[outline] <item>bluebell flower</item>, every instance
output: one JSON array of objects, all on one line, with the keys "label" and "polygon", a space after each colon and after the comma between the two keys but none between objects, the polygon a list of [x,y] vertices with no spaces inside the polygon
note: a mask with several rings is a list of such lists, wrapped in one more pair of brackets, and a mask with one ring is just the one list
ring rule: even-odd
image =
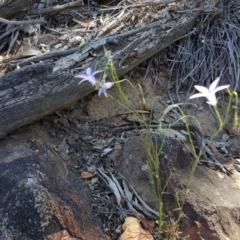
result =
[{"label": "bluebell flower", "polygon": [[98,96],[101,96],[102,92],[107,98],[107,93],[106,91],[114,85],[114,82],[102,82],[96,79],[95,76],[98,73],[102,72],[102,70],[98,70],[93,72],[91,68],[90,67],[86,69],[86,74],[79,74],[74,77],[78,78],[82,78],[82,80],[78,83],[80,84],[85,81],[87,81],[89,82],[98,89],[99,87]]},{"label": "bluebell flower", "polygon": [[194,86],[200,93],[195,94],[190,97],[189,99],[191,99],[201,97],[205,97],[209,100],[208,101],[207,103],[214,106],[217,104],[216,92],[217,92],[224,89],[229,88],[230,85],[226,85],[217,87],[217,86],[219,82],[220,78],[219,77],[214,81],[213,81],[209,88],[207,88],[202,86],[196,85]]},{"label": "bluebell flower", "polygon": [[109,82],[105,83],[101,83],[99,84],[100,86],[98,93],[99,98],[102,93],[106,96],[104,97],[107,97],[107,95],[106,91],[114,85],[114,82]]},{"label": "bluebell flower", "polygon": [[79,74],[74,77],[78,78],[82,78],[82,80],[78,83],[80,84],[85,81],[87,81],[91,83],[92,85],[96,85],[98,82],[98,81],[95,77],[96,74],[102,72],[102,70],[98,70],[93,72],[91,68],[89,67],[88,69],[87,67],[86,74]]}]

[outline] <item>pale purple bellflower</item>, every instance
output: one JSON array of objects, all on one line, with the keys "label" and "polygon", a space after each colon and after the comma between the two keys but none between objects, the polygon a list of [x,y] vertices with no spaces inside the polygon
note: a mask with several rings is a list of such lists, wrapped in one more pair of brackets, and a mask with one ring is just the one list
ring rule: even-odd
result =
[{"label": "pale purple bellflower", "polygon": [[85,81],[87,81],[91,83],[94,86],[98,88],[99,88],[98,95],[100,97],[102,93],[107,97],[107,93],[106,91],[114,85],[114,82],[109,82],[105,83],[98,81],[95,77],[96,74],[102,72],[102,70],[99,70],[92,72],[92,70],[89,66],[86,71],[86,74],[79,74],[74,77],[78,78],[82,78],[82,80],[77,84],[80,84]]},{"label": "pale purple bellflower", "polygon": [[218,77],[217,79],[212,82],[209,88],[204,87],[202,86],[196,85],[194,86],[200,93],[195,94],[191,96],[190,96],[189,100],[190,99],[201,97],[206,97],[208,99],[207,103],[214,106],[217,104],[216,92],[217,92],[224,89],[229,88],[230,85],[226,85],[217,87],[217,86],[219,82],[220,78]]},{"label": "pale purple bellflower", "polygon": [[89,67],[88,69],[87,67],[86,74],[79,74],[74,77],[78,78],[82,78],[82,80],[77,84],[80,84],[85,81],[87,81],[91,83],[92,85],[96,85],[98,82],[98,81],[95,77],[96,74],[102,72],[102,70],[99,70],[92,72],[92,69]]},{"label": "pale purple bellflower", "polygon": [[109,82],[105,83],[102,83],[104,84],[100,83],[100,87],[98,93],[99,98],[102,93],[106,96],[104,97],[107,97],[107,92],[106,94],[107,89],[111,88],[114,84],[114,82]]}]

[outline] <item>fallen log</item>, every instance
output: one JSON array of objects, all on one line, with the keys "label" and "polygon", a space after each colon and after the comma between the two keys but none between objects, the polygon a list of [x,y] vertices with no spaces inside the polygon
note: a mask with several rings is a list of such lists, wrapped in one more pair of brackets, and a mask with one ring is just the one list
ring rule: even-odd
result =
[{"label": "fallen log", "polygon": [[[100,38],[93,40],[81,47],[63,51],[52,52],[29,58],[23,61],[19,64],[20,68],[6,74],[0,78],[0,93],[1,97],[0,104],[0,138],[5,137],[8,133],[58,110],[63,109],[95,90],[90,84],[85,82],[78,86],[78,79],[74,78],[73,72],[77,69],[84,72],[87,66],[94,66],[97,60],[99,68],[104,68],[106,62],[106,58],[104,54],[104,49],[111,51],[111,55],[116,65],[118,75],[121,76],[142,62],[169,46],[184,35],[187,34],[194,25],[198,14],[194,13],[183,17],[177,21],[173,22],[169,22],[164,25],[160,21],[152,23],[124,33]],[[59,58],[55,62],[56,56]]]},{"label": "fallen log", "polygon": [[22,9],[32,6],[33,6],[34,3],[38,3],[40,1],[38,0],[2,0],[4,1],[0,1],[0,17],[5,18],[9,18],[13,15],[18,12]]}]

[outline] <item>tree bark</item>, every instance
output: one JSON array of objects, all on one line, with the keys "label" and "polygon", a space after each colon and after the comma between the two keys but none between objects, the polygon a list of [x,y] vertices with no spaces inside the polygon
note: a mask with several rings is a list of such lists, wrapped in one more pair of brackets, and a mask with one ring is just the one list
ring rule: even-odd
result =
[{"label": "tree bark", "polygon": [[33,6],[33,4],[39,2],[39,0],[4,0],[0,2],[0,17],[9,19],[13,15],[23,9],[27,7]]},{"label": "tree bark", "polygon": [[[75,78],[72,72],[76,67],[85,66],[94,66],[97,60],[99,69],[103,69],[106,64],[106,58],[104,54],[104,49],[111,51],[111,55],[116,65],[117,72],[119,76],[124,74],[150,57],[169,46],[184,35],[188,33],[193,26],[197,17],[197,13],[192,15],[183,17],[180,21],[163,26],[161,22],[156,22],[122,34],[97,39],[86,44],[82,47],[64,51],[52,52],[38,56],[26,59],[20,63],[21,68],[6,74],[0,78],[0,93],[1,97],[0,104],[0,139],[12,131],[22,126],[30,123],[58,110],[65,108],[91,92],[95,90],[89,83],[85,82],[80,85],[77,84],[79,80]],[[55,56],[62,57],[54,62]],[[81,69],[85,72],[85,67]]]}]

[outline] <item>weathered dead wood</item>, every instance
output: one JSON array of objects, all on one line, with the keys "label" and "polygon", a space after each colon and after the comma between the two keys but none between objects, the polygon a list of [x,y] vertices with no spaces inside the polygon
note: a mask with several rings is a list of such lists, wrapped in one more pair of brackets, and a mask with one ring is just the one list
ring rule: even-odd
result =
[{"label": "weathered dead wood", "polygon": [[12,16],[14,14],[27,7],[33,6],[33,4],[39,2],[39,0],[4,0],[3,3],[0,3],[0,17],[4,18],[8,18]]},{"label": "weathered dead wood", "polygon": [[46,8],[40,9],[34,10],[36,9],[21,11],[23,12],[17,12],[15,15],[14,13],[14,17],[23,17],[27,15],[30,16],[34,15],[41,16],[48,14],[58,13],[67,9],[72,8],[80,7],[84,5],[82,0],[78,0],[74,2],[70,2],[62,5],[58,5]]},{"label": "weathered dead wood", "polygon": [[13,20],[7,20],[0,17],[0,22],[7,24],[18,25],[31,24],[36,23],[43,24],[47,22],[44,19],[44,18],[37,19],[31,20],[15,21]]},{"label": "weathered dead wood", "polygon": [[[94,90],[92,86],[85,82],[80,85],[77,84],[78,80],[74,78],[72,72],[76,67],[84,71],[87,66],[95,65],[96,59],[100,68],[104,68],[106,62],[103,47],[111,52],[112,57],[116,64],[118,74],[121,76],[153,55],[167,47],[190,31],[196,20],[197,14],[188,16],[184,16],[177,22],[172,22],[163,26],[160,22],[156,22],[122,34],[108,37],[100,38],[85,45],[72,54],[63,57],[56,61],[49,59],[42,62],[27,66],[9,73],[0,78],[0,93],[1,97],[0,104],[0,139],[10,132],[22,126],[30,123],[60,109],[62,109],[74,103],[81,98]],[[24,64],[29,64],[27,59]],[[31,62],[35,62],[32,57]]]}]

